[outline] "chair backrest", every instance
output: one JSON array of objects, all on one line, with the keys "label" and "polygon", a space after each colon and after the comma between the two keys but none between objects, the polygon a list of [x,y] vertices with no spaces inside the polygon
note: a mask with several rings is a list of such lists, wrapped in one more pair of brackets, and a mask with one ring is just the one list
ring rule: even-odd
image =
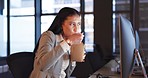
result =
[{"label": "chair backrest", "polygon": [[29,78],[29,74],[30,75],[32,70],[33,70],[34,55],[34,53],[32,52],[18,52],[20,53],[16,53],[12,54],[6,58],[7,63],[11,72],[14,77],[15,78]]}]

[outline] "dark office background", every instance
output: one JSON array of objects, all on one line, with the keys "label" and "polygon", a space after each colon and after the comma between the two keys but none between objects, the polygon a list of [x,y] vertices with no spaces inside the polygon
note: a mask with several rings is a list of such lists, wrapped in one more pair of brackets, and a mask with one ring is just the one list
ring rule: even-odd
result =
[{"label": "dark office background", "polygon": [[[119,49],[117,25],[118,24],[113,22],[116,18],[116,23],[117,21],[117,17],[119,14],[123,14],[125,16],[130,19],[136,31],[137,30],[138,31],[140,38],[140,50],[143,57],[146,57],[148,54],[148,35],[147,37],[148,31],[148,21],[147,23],[148,17],[148,1],[146,0],[94,0],[93,12],[89,14],[93,14],[94,16],[94,52],[89,52],[86,57],[85,62],[81,63],[77,63],[77,67],[76,68],[72,74],[72,76],[76,76],[78,78],[86,78],[100,68],[105,64],[111,59],[113,59],[116,54],[119,54]],[[6,60],[5,62],[6,57],[0,57],[0,73],[1,71],[0,76],[2,78],[9,78],[12,76],[9,70],[8,72],[7,69]],[[35,23],[36,27],[35,28],[35,32],[36,32],[40,29],[40,22],[37,22],[41,20],[42,19],[37,17],[39,17],[38,14],[41,9],[36,9],[35,12],[36,12]],[[4,0],[0,0],[0,13],[2,16],[4,5]],[[10,41],[8,38],[7,51],[7,55],[10,55]],[[40,35],[41,31],[40,31],[37,33],[35,33],[35,43],[37,42],[38,38]],[[35,0],[36,7],[38,8],[41,6],[39,2],[41,2],[39,0]],[[82,13],[83,14],[84,7],[85,6],[81,7]],[[83,4],[83,0],[80,0],[82,6]],[[113,1],[116,1],[116,5],[114,5]],[[115,10],[113,10],[114,6],[116,6]],[[9,25],[11,23],[8,23],[8,27]],[[11,2],[9,0],[7,1]],[[10,35],[9,33],[8,36]],[[114,40],[115,38],[115,42]],[[6,73],[5,71],[6,69]]]}]

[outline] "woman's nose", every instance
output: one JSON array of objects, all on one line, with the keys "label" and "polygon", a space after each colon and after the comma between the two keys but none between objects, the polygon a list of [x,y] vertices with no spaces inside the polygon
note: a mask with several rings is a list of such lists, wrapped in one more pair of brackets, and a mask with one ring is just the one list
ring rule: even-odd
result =
[{"label": "woman's nose", "polygon": [[75,26],[74,32],[79,33],[81,32],[81,30],[80,26]]}]

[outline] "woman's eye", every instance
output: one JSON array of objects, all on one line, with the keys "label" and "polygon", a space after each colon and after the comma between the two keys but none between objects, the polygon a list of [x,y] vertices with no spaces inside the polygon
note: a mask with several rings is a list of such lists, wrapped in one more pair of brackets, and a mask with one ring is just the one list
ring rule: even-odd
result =
[{"label": "woman's eye", "polygon": [[76,24],[72,23],[69,25],[73,26]]},{"label": "woman's eye", "polygon": [[78,23],[79,27],[81,24],[82,23]]},{"label": "woman's eye", "polygon": [[70,23],[70,26],[80,26],[82,24],[80,23]]}]

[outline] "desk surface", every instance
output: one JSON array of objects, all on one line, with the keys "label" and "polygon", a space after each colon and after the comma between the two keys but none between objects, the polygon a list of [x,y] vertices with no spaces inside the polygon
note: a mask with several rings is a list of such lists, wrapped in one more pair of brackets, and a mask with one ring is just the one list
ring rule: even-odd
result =
[{"label": "desk surface", "polygon": [[[89,78],[97,78],[97,75],[100,74],[104,76],[108,76],[110,78],[120,78],[120,74],[119,73],[118,74],[116,70],[118,65],[120,64],[116,64],[118,63],[114,60],[112,60],[100,69],[91,75]],[[138,75],[132,75],[131,78],[144,78],[141,74],[140,76]]]}]

